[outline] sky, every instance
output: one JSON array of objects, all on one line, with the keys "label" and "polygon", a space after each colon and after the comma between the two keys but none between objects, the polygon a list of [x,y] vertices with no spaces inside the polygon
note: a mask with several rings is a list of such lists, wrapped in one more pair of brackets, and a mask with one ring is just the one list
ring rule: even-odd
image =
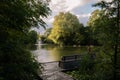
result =
[{"label": "sky", "polygon": [[[68,11],[73,14],[77,16],[81,24],[82,23],[85,27],[87,24],[87,20],[88,22],[90,15],[91,17],[91,13],[95,10],[99,8],[97,7],[92,7],[92,5],[102,0],[51,0],[50,4],[49,5],[49,6],[52,11],[51,15],[47,16],[49,17],[47,18],[42,19],[45,21],[47,25],[46,28],[48,28],[52,27],[52,24],[54,20],[54,16],[58,15],[60,11],[61,12],[68,12]],[[38,31],[39,33],[43,33],[45,31],[41,26]],[[108,2],[108,1],[112,1],[110,0],[104,0]]]}]

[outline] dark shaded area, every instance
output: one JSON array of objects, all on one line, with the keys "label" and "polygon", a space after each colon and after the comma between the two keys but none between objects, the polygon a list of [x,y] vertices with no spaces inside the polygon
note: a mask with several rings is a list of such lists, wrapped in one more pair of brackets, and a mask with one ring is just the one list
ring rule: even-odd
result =
[{"label": "dark shaded area", "polygon": [[26,46],[29,44],[34,44],[36,41],[37,37],[36,32],[33,31],[29,32],[31,26],[35,26],[35,27],[39,24],[44,27],[45,23],[41,18],[38,17],[45,17],[50,13],[50,9],[48,7],[48,3],[41,0],[36,2],[37,1],[31,0],[0,0],[0,80],[34,80],[38,79],[41,80],[40,76],[39,78],[40,70],[39,66],[41,65],[35,60],[35,59],[29,51]]}]

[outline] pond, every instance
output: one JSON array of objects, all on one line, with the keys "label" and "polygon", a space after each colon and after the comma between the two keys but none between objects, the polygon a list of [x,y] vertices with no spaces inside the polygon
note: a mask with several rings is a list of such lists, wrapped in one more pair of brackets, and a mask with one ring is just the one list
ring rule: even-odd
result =
[{"label": "pond", "polygon": [[53,45],[49,45],[45,44],[43,45],[35,45],[38,47],[34,50],[32,50],[32,52],[37,60],[40,62],[44,62],[59,61],[60,60],[62,56],[73,55],[78,55],[82,53],[84,53],[88,51],[87,48],[88,47],[84,47],[78,46],[80,47],[75,47],[71,46],[63,47]]}]

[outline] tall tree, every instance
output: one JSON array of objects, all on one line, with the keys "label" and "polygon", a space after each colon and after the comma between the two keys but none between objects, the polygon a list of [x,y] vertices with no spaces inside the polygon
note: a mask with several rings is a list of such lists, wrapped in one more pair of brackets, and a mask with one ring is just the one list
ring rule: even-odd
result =
[{"label": "tall tree", "polygon": [[46,29],[45,33],[42,35],[40,37],[42,43],[52,44],[54,42],[52,40],[48,39],[49,34],[50,35],[52,28],[47,28],[49,29]]},{"label": "tall tree", "polygon": [[[108,28],[108,26],[106,26],[106,23],[109,23],[107,22],[108,20],[108,16],[104,16],[103,18],[103,14],[102,16],[103,12],[102,10],[97,10],[99,9],[96,10],[92,12],[88,22],[87,23],[87,27],[88,25],[90,30],[91,36],[95,41],[96,43],[98,40],[99,44],[101,44],[106,41],[100,41],[105,39],[102,38],[106,38],[104,36],[106,35],[104,33],[106,32],[102,32],[105,26],[106,27]],[[108,36],[106,37],[110,38],[112,37]],[[102,19],[103,19],[103,20],[102,21]],[[109,27],[109,29],[110,29],[110,28]],[[106,30],[107,30],[107,29],[106,28]]]},{"label": "tall tree", "polygon": [[55,16],[55,19],[53,23],[53,28],[50,35],[49,36],[50,39],[57,44],[61,45],[76,44],[77,41],[79,44],[82,39],[82,35],[80,34],[79,33],[79,29],[84,26],[80,23],[79,22],[79,21],[76,16],[68,12],[64,13],[62,12],[60,13],[58,14],[60,15]]},{"label": "tall tree", "polygon": [[22,43],[21,40],[22,36],[24,36],[27,32],[28,34],[29,29],[34,26],[37,27],[38,25],[45,26],[45,22],[42,19],[42,17],[47,17],[50,12],[50,10],[48,6],[48,2],[47,2],[44,0],[1,0],[0,3],[0,40],[0,80],[32,80],[36,79],[38,75],[37,71],[39,68],[39,66],[35,59],[34,59],[29,51],[27,51],[21,43]]},{"label": "tall tree", "polygon": [[113,0],[110,2],[102,1],[100,2],[95,4],[94,6],[98,6],[102,8],[101,9],[103,12],[101,16],[101,20],[104,21],[104,25],[102,26],[104,26],[102,31],[104,34],[104,38],[107,39],[108,37],[108,36],[112,38],[110,39],[109,37],[109,41],[105,43],[107,43],[109,42],[109,43],[112,47],[113,45],[114,53],[114,62],[113,60],[114,64],[114,80],[118,80],[117,71],[118,71],[117,67],[118,68],[117,64],[118,62],[118,56],[120,44],[120,27],[119,22],[120,24],[119,20],[120,22],[120,0]]},{"label": "tall tree", "polygon": [[92,12],[88,22],[87,23],[88,26],[92,27],[96,26],[95,25],[93,22],[99,18],[100,16],[99,17],[100,10],[96,9],[98,10],[96,10]]}]

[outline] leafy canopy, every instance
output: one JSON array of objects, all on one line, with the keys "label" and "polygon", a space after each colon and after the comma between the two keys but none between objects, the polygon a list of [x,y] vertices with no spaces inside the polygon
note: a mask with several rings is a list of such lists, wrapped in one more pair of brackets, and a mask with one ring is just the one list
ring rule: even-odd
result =
[{"label": "leafy canopy", "polygon": [[80,39],[78,41],[83,37],[79,34],[79,30],[82,26],[83,28],[83,25],[79,23],[79,21],[76,16],[68,12],[65,13],[61,12],[60,11],[59,15],[55,16],[54,19],[55,19],[53,23],[53,28],[50,35],[49,34],[49,39],[53,40],[54,43],[62,45],[67,44],[74,44],[75,40]]},{"label": "leafy canopy", "polygon": [[0,0],[0,39],[1,37],[0,42],[0,80],[33,80],[38,79],[38,73],[39,65],[37,61],[34,58],[31,53],[27,50],[26,49],[22,44],[23,40],[22,41],[23,36],[25,36],[28,32],[31,27],[35,27],[40,26],[40,25],[44,27],[45,26],[45,22],[41,19],[44,17],[46,17],[49,15],[50,11],[50,10],[48,6],[48,2],[47,2],[44,0]]}]

